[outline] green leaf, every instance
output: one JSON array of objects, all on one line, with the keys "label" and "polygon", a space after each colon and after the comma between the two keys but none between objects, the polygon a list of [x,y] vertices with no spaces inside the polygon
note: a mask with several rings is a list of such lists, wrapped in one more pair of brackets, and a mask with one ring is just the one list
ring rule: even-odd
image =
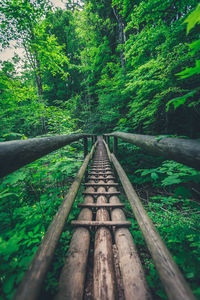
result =
[{"label": "green leaf", "polygon": [[12,174],[7,176],[7,177],[4,181],[4,183],[9,184],[14,184],[25,179],[26,175],[26,173],[22,171],[17,171]]},{"label": "green leaf", "polygon": [[4,192],[0,194],[0,199],[11,196],[19,196],[15,193],[4,193]]},{"label": "green leaf", "polygon": [[197,40],[189,44],[188,43],[189,48],[193,51],[190,51],[190,54],[193,55],[198,51],[200,50],[200,39]]},{"label": "green leaf", "polygon": [[176,74],[178,75],[182,78],[184,78],[182,79],[190,77],[196,74],[200,74],[200,60],[196,60],[195,62],[195,66],[193,67],[187,68],[179,73]]},{"label": "green leaf", "polygon": [[151,177],[153,180],[157,180],[159,177],[157,173],[153,172],[152,174],[151,172]]},{"label": "green leaf", "polygon": [[194,28],[195,25],[199,23],[200,23],[200,4],[198,4],[195,10],[188,16],[184,22],[185,23],[187,23],[187,34],[189,33],[192,28]]},{"label": "green leaf", "polygon": [[191,273],[186,273],[186,278],[188,278],[189,279],[194,277],[195,276],[194,272],[189,272]]},{"label": "green leaf", "polygon": [[[181,105],[182,105],[186,102],[189,97],[193,97],[194,95],[197,91],[198,90],[194,90],[180,97],[175,98],[170,100],[166,105],[166,111],[169,111],[170,104],[172,104],[173,105],[175,110]],[[179,76],[181,73],[183,72],[179,73]]]},{"label": "green leaf", "polygon": [[163,180],[162,181],[162,185],[165,186],[172,185],[176,184],[181,183],[181,179],[177,177],[179,176],[178,175],[174,175],[170,176],[166,178]]}]

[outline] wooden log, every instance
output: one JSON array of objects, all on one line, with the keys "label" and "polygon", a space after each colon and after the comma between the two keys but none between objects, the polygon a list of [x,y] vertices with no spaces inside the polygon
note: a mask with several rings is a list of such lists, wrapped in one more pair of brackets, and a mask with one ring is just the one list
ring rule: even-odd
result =
[{"label": "wooden log", "polygon": [[[75,231],[72,238],[64,267],[63,267],[59,281],[59,289],[58,293],[55,298],[55,300],[82,300],[83,296],[85,279],[86,274],[87,262],[88,255],[90,242],[90,234],[89,230],[83,227],[78,227]],[[78,219],[80,221],[92,221],[92,212],[89,208],[85,208],[81,210]],[[84,204],[88,205],[93,203],[93,198],[90,196],[86,196],[84,199]],[[86,191],[93,191],[93,187],[89,187]]]},{"label": "wooden log", "polygon": [[176,161],[187,165],[196,169],[200,170],[200,142],[196,140],[188,139],[177,138],[157,137],[148,135],[132,134],[120,132],[115,132],[108,135],[118,137],[124,141],[132,144],[142,148],[147,151],[153,154],[160,155],[168,159]]},{"label": "wooden log", "polygon": [[116,136],[114,136],[113,139],[113,152],[116,156],[117,153],[118,145],[118,140]]},{"label": "wooden log", "polygon": [[89,182],[84,184],[86,185],[84,186],[107,186],[105,187],[110,186],[117,186],[120,184],[116,183],[103,183],[105,182],[101,183],[97,183],[93,182],[94,183]]},{"label": "wooden log", "polygon": [[[140,300],[151,299],[151,297],[147,284],[142,266],[131,234],[129,230],[125,228],[117,228],[114,233],[115,237],[116,247],[117,245],[119,259],[120,269],[122,275],[124,291],[125,299],[128,300]],[[123,210],[116,208],[111,211],[111,217],[113,222],[120,221],[125,221],[126,219]],[[115,205],[121,203],[117,196],[112,196],[110,199],[110,204]],[[115,188],[110,187],[109,191],[115,191]]]},{"label": "wooden log", "polygon": [[101,175],[102,176],[113,175],[113,173],[111,172],[104,172],[106,173],[101,172],[103,173],[99,172],[98,173],[93,171],[94,172],[90,172],[89,175],[93,175],[97,176]]},{"label": "wooden log", "polygon": [[174,300],[188,300],[195,299],[191,291],[183,277],[181,273],[164,243],[148,215],[145,210],[141,202],[133,188],[128,178],[120,164],[116,158],[114,154],[110,154],[111,160],[116,170],[122,184],[125,193],[130,203],[133,212],[142,232],[160,277],[164,287],[169,299]]},{"label": "wooden log", "polygon": [[121,207],[121,208],[125,207],[125,204],[121,203],[112,203],[114,204],[109,203],[105,203],[101,204],[93,203],[88,204],[82,203],[80,203],[76,206],[81,207],[96,208],[104,207],[107,208],[114,208],[118,207],[117,208]]},{"label": "wooden log", "polygon": [[71,225],[74,227],[106,227],[130,227],[131,225],[131,221],[99,221],[75,221],[75,220],[71,222]]},{"label": "wooden log", "polygon": [[107,136],[107,143],[109,150],[110,148],[110,136]]},{"label": "wooden log", "polygon": [[104,166],[100,168],[98,167],[99,168],[95,167],[97,168],[92,167],[90,170],[91,171],[99,172],[103,172],[112,171],[112,169],[107,167],[104,167]]},{"label": "wooden log", "polygon": [[106,177],[100,176],[98,177],[94,176],[90,176],[90,179],[95,180],[95,182],[100,180],[104,180],[104,182],[108,181],[110,179],[115,179],[113,176],[109,175]]},{"label": "wooden log", "polygon": [[109,197],[113,195],[118,195],[121,193],[117,191],[115,192],[109,192],[103,191],[105,192],[101,192],[100,193],[99,188],[97,192],[88,192],[86,191],[81,194],[95,196],[103,195]]},{"label": "wooden log", "polygon": [[[94,264],[93,277],[94,282],[93,286],[94,290],[94,300],[114,300],[116,297],[115,292],[116,290],[115,281],[112,250],[112,238],[109,229],[105,227],[100,227],[102,228],[97,229],[95,236]],[[96,214],[96,221],[109,221],[109,214],[107,210],[101,207]],[[99,204],[107,202],[105,196],[99,196],[97,200],[98,205]],[[102,186],[98,189],[101,193],[105,190]]]},{"label": "wooden log", "polygon": [[[87,155],[88,153],[88,141],[87,137],[85,137],[83,138],[84,150],[84,159]],[[87,182],[88,178],[88,171],[86,168],[85,175],[85,182]]]},{"label": "wooden log", "polygon": [[91,165],[94,166],[100,166],[98,165],[103,166],[110,166],[110,165],[109,161],[97,162],[96,161]]},{"label": "wooden log", "polygon": [[87,137],[85,137],[83,138],[84,148],[84,158],[87,156],[88,152],[88,141]]},{"label": "wooden log", "polygon": [[93,164],[93,165],[97,164],[95,165],[109,165],[110,167],[110,163],[109,160],[105,159],[106,160],[100,160],[96,161],[96,159]]},{"label": "wooden log", "polygon": [[65,222],[66,222],[77,193],[86,169],[89,162],[93,154],[96,144],[92,148],[91,152],[87,156],[84,161],[78,173],[65,198],[48,229],[48,230],[31,263],[16,293],[14,297],[15,300],[36,300],[39,294],[42,284],[51,262],[58,242],[62,233]]},{"label": "wooden log", "polygon": [[73,142],[77,141],[85,136],[84,134],[75,134],[71,135],[61,135],[42,138],[37,138],[22,140],[3,142],[0,143],[0,178],[11,173],[25,165],[36,160],[37,159],[47,154]]}]

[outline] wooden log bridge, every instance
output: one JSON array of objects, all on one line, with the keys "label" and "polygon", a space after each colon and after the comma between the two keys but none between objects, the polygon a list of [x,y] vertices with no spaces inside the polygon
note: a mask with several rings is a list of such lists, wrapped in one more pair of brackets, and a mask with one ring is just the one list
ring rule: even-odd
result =
[{"label": "wooden log bridge", "polygon": [[[151,299],[150,295],[140,261],[131,235],[128,229],[132,222],[126,220],[125,216],[122,210],[124,204],[120,202],[118,195],[121,193],[115,189],[118,185],[112,171],[103,140],[99,138],[96,151],[91,168],[92,172],[89,173],[88,181],[85,185],[87,189],[83,192],[84,200],[79,206],[82,208],[77,221],[72,221],[72,224],[76,229],[73,235],[67,258],[60,277],[58,293],[55,298],[56,300],[71,299],[88,299],[87,293],[85,289],[88,280],[87,271],[87,265],[91,236],[94,231],[94,249],[92,283],[93,288],[90,292],[90,299],[97,299],[101,300],[108,299]],[[113,254],[113,247],[116,247],[118,256],[120,272],[116,270],[116,259]],[[120,286],[119,282],[124,282]]]},{"label": "wooden log bridge", "polygon": [[[123,186],[124,193],[131,206],[133,212],[142,232],[148,248],[154,262],[168,298],[174,300],[184,300],[195,299],[185,280],[154,226],[115,155],[117,150],[117,138],[114,136],[113,153],[109,151],[109,145],[100,137],[96,138],[92,135],[93,146],[88,154],[87,139],[84,135],[84,153],[85,159],[74,181],[47,232],[14,297],[17,300],[39,300],[41,287],[54,255],[55,250],[84,175],[87,174],[83,196],[83,202],[77,204],[81,209],[77,220],[73,220],[71,224],[74,230],[69,249],[59,280],[59,288],[54,300],[79,300],[83,299],[108,300],[141,300],[152,299],[147,283],[143,269],[132,235],[129,230],[132,221],[127,221],[123,209],[125,204],[120,201],[120,192]],[[91,160],[90,170],[88,174],[87,167]],[[119,182],[115,179],[117,173]]]},{"label": "wooden log bridge", "polygon": [[[14,299],[21,300],[33,300],[40,299],[40,293],[44,280],[52,261],[59,240],[82,181],[85,176],[85,189],[83,193],[83,202],[78,204],[81,210],[77,220],[73,220],[71,224],[75,231],[72,238],[65,264],[60,276],[58,293],[55,297],[56,300],[103,299],[136,300],[151,299],[151,296],[133,238],[129,230],[131,222],[127,221],[123,209],[125,204],[120,202],[120,193],[122,189],[137,221],[155,265],[159,276],[167,295],[168,299],[177,300],[195,299],[183,276],[149,217],[122,167],[116,157],[118,146],[118,137],[124,141],[140,147],[151,153],[186,164],[200,170],[200,142],[196,140],[164,137],[159,137],[118,132],[103,135],[104,139],[90,134],[77,134],[28,139],[23,141],[0,142],[0,177],[7,175],[27,164],[55,150],[79,140],[83,138],[84,154],[84,161],[77,175],[47,231],[28,269],[15,294]],[[91,150],[88,154],[88,138],[92,138],[92,145]],[[113,139],[113,149],[112,154],[109,148],[111,135]],[[92,262],[93,270],[89,272],[88,259]],[[117,174],[119,182],[115,179]],[[88,165],[91,163],[88,173]]]}]

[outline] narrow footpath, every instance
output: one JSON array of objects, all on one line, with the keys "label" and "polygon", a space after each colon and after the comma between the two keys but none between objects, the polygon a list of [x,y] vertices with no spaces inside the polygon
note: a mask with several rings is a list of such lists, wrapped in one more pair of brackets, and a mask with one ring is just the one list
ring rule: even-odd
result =
[{"label": "narrow footpath", "polygon": [[71,222],[75,229],[71,242],[67,258],[60,277],[58,294],[56,295],[55,300],[75,300],[79,299],[112,300],[117,299],[138,300],[151,299],[140,260],[131,234],[128,228],[132,223],[126,220],[123,210],[124,204],[120,202],[119,195],[118,184],[113,172],[102,137],[98,137],[96,151],[89,172],[87,182],[85,183],[84,200],[79,206],[81,210],[77,220]]}]

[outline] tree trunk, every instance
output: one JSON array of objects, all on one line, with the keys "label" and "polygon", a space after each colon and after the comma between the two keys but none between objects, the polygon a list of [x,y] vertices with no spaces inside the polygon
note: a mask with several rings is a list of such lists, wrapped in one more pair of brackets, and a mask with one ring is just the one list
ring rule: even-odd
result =
[{"label": "tree trunk", "polygon": [[[117,11],[117,7],[116,10],[113,6],[113,11],[115,16],[118,23],[118,41],[119,45],[123,45],[126,40],[124,29],[124,24],[121,16]],[[120,49],[120,56],[121,62],[121,66],[124,70],[125,66],[125,59],[124,54],[122,49]]]}]

